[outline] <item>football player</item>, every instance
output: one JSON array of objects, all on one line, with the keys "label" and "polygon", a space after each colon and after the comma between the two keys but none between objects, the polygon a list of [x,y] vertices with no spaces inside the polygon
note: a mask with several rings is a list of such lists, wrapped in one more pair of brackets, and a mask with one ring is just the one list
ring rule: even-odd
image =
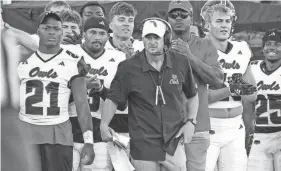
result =
[{"label": "football player", "polygon": [[272,29],[267,31],[262,40],[263,42],[263,53],[265,57],[265,60],[253,61],[251,63],[252,70],[257,83],[258,95],[257,94],[256,107],[255,132],[252,146],[248,160],[248,171],[281,171],[281,30],[276,29]]},{"label": "football player", "polygon": [[79,124],[83,133],[83,137],[85,144],[81,153],[83,163],[87,165],[91,164],[94,160],[93,139],[93,125],[90,118],[90,110],[87,101],[87,91],[84,77],[88,71],[83,58],[67,50],[61,48],[60,44],[63,33],[62,30],[62,20],[55,12],[43,12],[38,19],[38,24],[39,48],[31,57],[18,65],[18,75],[20,79],[20,110],[19,115],[20,123],[25,134],[26,141],[38,149],[38,153],[37,160],[41,158],[42,169],[48,171],[68,171],[72,169],[73,138],[71,130],[71,125],[69,118],[68,105],[71,92],[72,93],[78,115]]},{"label": "football player", "polygon": [[82,26],[82,20],[79,14],[79,13],[74,10],[65,10],[60,12],[60,16],[63,22],[62,26],[63,32],[62,44],[66,45],[68,44],[72,44],[72,40],[70,40],[71,38],[75,36],[79,36],[81,34],[80,29]]},{"label": "football player", "polygon": [[92,165],[88,166],[80,164],[81,155],[81,151],[84,144],[82,133],[79,124],[75,108],[76,104],[70,103],[70,110],[72,116],[71,118],[72,128],[74,136],[74,152],[73,161],[74,159],[73,171],[82,170],[101,171],[111,171],[113,166],[112,165],[108,151],[106,142],[102,142],[99,126],[100,125],[101,113],[102,106],[107,95],[108,90],[117,70],[118,64],[122,61],[126,59],[125,54],[114,49],[110,50],[104,48],[109,36],[108,34],[109,26],[108,22],[105,18],[101,17],[94,17],[92,16],[85,21],[83,29],[83,35],[85,40],[82,45],[68,45],[72,51],[81,55],[84,57],[86,63],[90,66],[90,70],[88,74],[86,80],[87,84],[89,104],[92,116],[91,120],[94,126],[94,147],[96,155],[95,159]]},{"label": "football player", "polygon": [[242,120],[242,113],[243,111],[242,100],[248,103],[254,102],[256,98],[256,84],[251,69],[248,65],[252,56],[251,50],[245,41],[237,42],[228,40],[232,31],[236,16],[233,4],[228,0],[224,1],[207,1],[201,10],[201,15],[205,23],[204,27],[209,31],[208,37],[212,42],[218,51],[219,56],[218,60],[223,68],[225,78],[223,88],[215,89],[210,86],[208,91],[209,107],[209,112],[211,124],[210,137],[210,144],[207,153],[206,171],[213,171],[218,161],[218,171],[246,171],[247,157],[245,147],[245,129],[244,127],[249,125],[248,120]]},{"label": "football player", "polygon": [[141,51],[142,51],[144,47],[142,42],[133,38],[132,36],[134,29],[134,21],[137,14],[136,10],[132,5],[125,2],[117,2],[111,9],[108,15],[109,20],[110,24],[110,28],[113,32],[110,37],[108,43],[106,44],[106,48],[111,49],[116,49],[125,53],[128,59],[129,58],[136,52]]}]

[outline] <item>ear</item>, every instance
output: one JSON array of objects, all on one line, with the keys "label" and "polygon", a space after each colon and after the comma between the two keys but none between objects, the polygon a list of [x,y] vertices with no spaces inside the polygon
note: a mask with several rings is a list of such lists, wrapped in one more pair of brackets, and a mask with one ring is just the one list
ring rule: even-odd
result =
[{"label": "ear", "polygon": [[205,22],[204,26],[204,30],[205,29],[209,31],[210,29],[210,23],[209,22]]},{"label": "ear", "polygon": [[112,30],[113,26],[112,22],[109,23],[109,27],[113,32],[113,28]]}]

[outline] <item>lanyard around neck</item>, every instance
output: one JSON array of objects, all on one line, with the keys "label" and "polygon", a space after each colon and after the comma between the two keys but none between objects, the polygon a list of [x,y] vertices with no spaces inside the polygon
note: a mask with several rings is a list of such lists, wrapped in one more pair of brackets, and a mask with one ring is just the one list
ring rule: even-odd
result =
[{"label": "lanyard around neck", "polygon": [[[155,105],[158,105],[159,97],[159,93],[161,96],[163,106],[164,105],[166,104],[162,89],[162,87],[161,89],[163,81],[164,75],[164,70],[163,68],[162,73],[160,85],[158,84],[156,84],[156,82],[153,77],[150,71],[149,72],[151,78],[156,88],[155,99]],[[159,74],[161,74],[160,72]]]}]

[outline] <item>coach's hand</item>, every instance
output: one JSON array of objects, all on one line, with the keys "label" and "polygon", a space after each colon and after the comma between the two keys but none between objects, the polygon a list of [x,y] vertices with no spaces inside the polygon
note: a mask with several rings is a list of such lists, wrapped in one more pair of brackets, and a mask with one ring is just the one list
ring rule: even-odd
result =
[{"label": "coach's hand", "polygon": [[176,134],[176,138],[180,137],[183,133],[184,139],[184,143],[190,143],[194,134],[195,130],[195,126],[190,122],[187,122],[179,131],[177,135]]},{"label": "coach's hand", "polygon": [[191,56],[191,53],[188,43],[180,39],[176,39],[178,40],[173,40],[171,43],[171,50],[178,53],[188,57]]},{"label": "coach's hand", "polygon": [[107,142],[108,141],[113,141],[113,137],[111,131],[111,130],[108,125],[102,124],[100,125],[100,129],[102,140]]},{"label": "coach's hand", "polygon": [[93,149],[93,144],[85,143],[82,149],[81,156],[81,161],[83,165],[89,165],[93,163],[95,156],[94,147]]},{"label": "coach's hand", "polygon": [[69,44],[73,44],[74,45],[78,44],[82,44],[82,36],[77,33],[73,30],[72,29],[73,35],[66,35],[66,38],[63,39],[63,41]]}]

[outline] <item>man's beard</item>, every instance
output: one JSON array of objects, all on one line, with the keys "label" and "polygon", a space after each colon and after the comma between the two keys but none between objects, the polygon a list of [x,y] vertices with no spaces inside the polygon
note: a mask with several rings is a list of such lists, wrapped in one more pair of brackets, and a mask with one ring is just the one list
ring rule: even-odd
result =
[{"label": "man's beard", "polygon": [[280,58],[276,59],[266,59],[268,62],[273,64],[281,60]]}]

